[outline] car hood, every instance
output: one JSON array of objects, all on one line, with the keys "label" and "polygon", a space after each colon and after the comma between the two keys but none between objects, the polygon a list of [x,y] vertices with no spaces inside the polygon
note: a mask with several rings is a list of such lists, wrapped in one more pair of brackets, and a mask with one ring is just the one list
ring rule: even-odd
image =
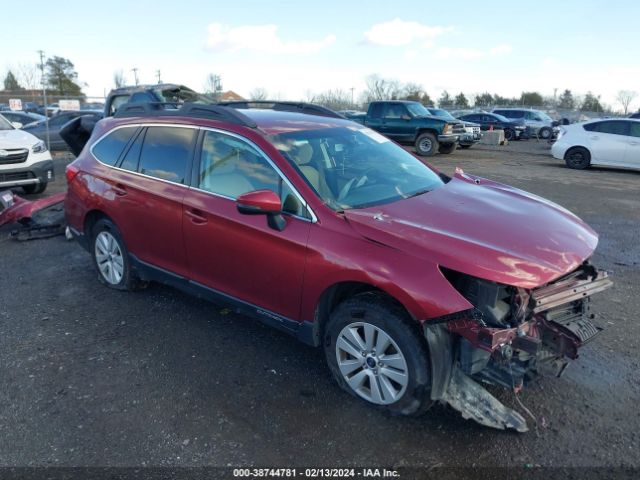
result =
[{"label": "car hood", "polygon": [[447,268],[499,283],[525,288],[533,288],[547,283],[573,270],[591,256],[597,245],[598,236],[590,227],[569,211],[547,200],[514,188],[457,171],[455,176],[445,185],[431,192],[385,205],[345,211],[345,216],[356,232],[371,240],[436,263]]},{"label": "car hood", "polygon": [[0,149],[29,148],[39,141],[39,140],[30,133],[15,129],[17,130],[0,130]]}]

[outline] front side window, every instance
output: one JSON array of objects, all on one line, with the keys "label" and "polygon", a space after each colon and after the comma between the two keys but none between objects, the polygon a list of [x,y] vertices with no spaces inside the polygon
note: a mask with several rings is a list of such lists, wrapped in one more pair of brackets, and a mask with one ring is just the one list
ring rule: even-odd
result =
[{"label": "front side window", "polygon": [[407,115],[407,111],[403,104],[388,104],[386,107],[385,118],[395,119],[399,119],[406,115]]},{"label": "front side window", "polygon": [[258,150],[249,144],[235,137],[218,132],[206,131],[202,145],[198,186],[202,190],[235,199],[242,194],[257,190],[270,190],[278,194],[281,199],[284,212],[310,218],[310,215],[299,199],[280,175]]},{"label": "front side window", "polygon": [[630,131],[630,135],[634,137],[640,137],[640,122],[629,122]]},{"label": "front side window", "polygon": [[93,154],[100,162],[111,166],[115,165],[125,147],[138,127],[124,127],[112,131],[95,144],[92,149]]},{"label": "front side window", "polygon": [[361,208],[395,201],[429,192],[443,185],[443,180],[432,170],[415,157],[396,144],[371,129],[355,126],[350,126],[283,133],[271,137],[272,143],[299,173],[302,179],[310,185],[319,197],[331,208],[337,211],[353,208]]},{"label": "front side window", "polygon": [[184,183],[188,164],[197,130],[192,128],[153,126],[148,128],[141,151],[138,171],[143,174],[176,183]]}]

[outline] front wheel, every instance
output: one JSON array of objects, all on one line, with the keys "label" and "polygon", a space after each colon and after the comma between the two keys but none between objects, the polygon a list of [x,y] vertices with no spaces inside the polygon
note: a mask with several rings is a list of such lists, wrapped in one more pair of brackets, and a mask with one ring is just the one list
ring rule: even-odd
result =
[{"label": "front wheel", "polygon": [[457,146],[456,142],[451,144],[441,144],[438,150],[440,154],[448,154],[452,153],[456,150]]},{"label": "front wheel", "polygon": [[46,190],[47,186],[47,182],[40,182],[42,183],[27,185],[23,185],[22,187],[23,191],[27,194],[37,194],[42,193]]},{"label": "front wheel", "polygon": [[342,389],[368,403],[387,410],[393,414],[418,415],[427,410],[431,404],[430,395],[430,384],[431,380],[426,343],[417,327],[401,308],[376,293],[364,293],[342,302],[332,314],[325,329],[324,348],[327,363],[336,381]]},{"label": "front wheel", "polygon": [[542,127],[539,131],[538,133],[539,137],[546,140],[548,139],[552,136],[553,132],[551,128],[547,127]]},{"label": "front wheel", "polygon": [[430,156],[434,155],[439,148],[439,143],[435,135],[431,133],[423,133],[418,136],[415,143],[415,147],[417,152],[419,156]]},{"label": "front wheel", "polygon": [[513,141],[515,138],[515,131],[507,128],[507,129],[504,130],[504,135],[506,140],[509,141]]}]

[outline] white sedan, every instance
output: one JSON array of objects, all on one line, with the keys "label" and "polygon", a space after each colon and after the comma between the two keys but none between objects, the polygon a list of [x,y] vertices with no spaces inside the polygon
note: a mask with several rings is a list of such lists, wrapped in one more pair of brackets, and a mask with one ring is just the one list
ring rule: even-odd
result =
[{"label": "white sedan", "polygon": [[557,140],[553,145],[551,150],[553,157],[565,161],[567,167],[577,169],[585,169],[592,165],[596,165],[640,169],[640,120],[626,118],[622,119],[599,119],[565,126],[561,127]]}]

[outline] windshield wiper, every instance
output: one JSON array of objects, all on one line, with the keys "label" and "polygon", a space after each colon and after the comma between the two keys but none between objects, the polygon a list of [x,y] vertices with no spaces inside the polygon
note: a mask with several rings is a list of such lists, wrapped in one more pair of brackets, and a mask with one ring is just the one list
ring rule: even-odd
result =
[{"label": "windshield wiper", "polygon": [[425,188],[405,197],[406,198],[412,198],[429,192],[433,189],[429,188]]}]

